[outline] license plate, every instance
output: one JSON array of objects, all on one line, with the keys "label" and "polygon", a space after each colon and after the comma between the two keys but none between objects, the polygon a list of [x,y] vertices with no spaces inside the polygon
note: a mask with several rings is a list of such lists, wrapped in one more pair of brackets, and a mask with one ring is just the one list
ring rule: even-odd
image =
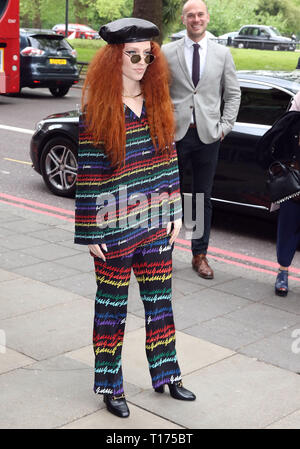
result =
[{"label": "license plate", "polygon": [[51,59],[49,60],[50,64],[54,64],[63,65],[67,64],[67,60],[65,59]]}]

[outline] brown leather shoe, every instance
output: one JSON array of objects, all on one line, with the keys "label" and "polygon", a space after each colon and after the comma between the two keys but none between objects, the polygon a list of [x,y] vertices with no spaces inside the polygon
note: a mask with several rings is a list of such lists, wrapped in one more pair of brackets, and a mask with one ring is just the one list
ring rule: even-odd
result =
[{"label": "brown leather shoe", "polygon": [[213,279],[214,277],[214,273],[211,267],[209,266],[208,261],[205,254],[198,254],[200,255],[193,256],[192,263],[193,269],[197,272],[199,276],[205,279]]}]

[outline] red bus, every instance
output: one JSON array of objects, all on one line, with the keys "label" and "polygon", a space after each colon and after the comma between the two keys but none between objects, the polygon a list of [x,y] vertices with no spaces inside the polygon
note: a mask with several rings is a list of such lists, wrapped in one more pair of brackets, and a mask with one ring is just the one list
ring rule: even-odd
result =
[{"label": "red bus", "polygon": [[19,0],[0,0],[0,94],[14,92],[19,92],[20,65],[19,44]]}]

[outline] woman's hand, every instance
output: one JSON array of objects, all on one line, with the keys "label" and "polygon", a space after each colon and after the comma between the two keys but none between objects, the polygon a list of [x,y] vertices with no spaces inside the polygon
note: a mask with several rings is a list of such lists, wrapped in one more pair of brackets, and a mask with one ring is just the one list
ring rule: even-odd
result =
[{"label": "woman's hand", "polygon": [[[180,231],[182,224],[182,219],[180,218],[172,222],[168,222],[166,230],[167,234],[170,234],[171,232],[171,238],[170,236],[169,244],[172,245],[177,237]],[[171,230],[172,224],[174,225],[173,228],[172,233]]]},{"label": "woman's hand", "polygon": [[106,260],[104,253],[101,251],[103,250],[107,252],[107,248],[106,244],[100,244],[102,245],[95,244],[91,244],[93,245],[88,245],[88,247],[91,253],[97,257],[101,258],[103,261],[107,261]]}]

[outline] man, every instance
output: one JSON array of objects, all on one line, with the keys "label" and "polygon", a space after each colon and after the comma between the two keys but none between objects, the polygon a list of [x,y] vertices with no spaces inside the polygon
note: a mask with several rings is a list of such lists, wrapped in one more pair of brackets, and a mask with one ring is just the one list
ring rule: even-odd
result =
[{"label": "man", "polygon": [[[211,199],[211,194],[218,158],[220,143],[232,128],[236,119],[240,102],[240,88],[236,75],[234,63],[229,49],[207,38],[206,29],[210,19],[206,4],[201,0],[189,0],[184,5],[181,19],[187,30],[187,36],[177,41],[164,45],[162,49],[168,61],[171,74],[171,84],[170,91],[173,102],[177,127],[175,136],[177,148],[181,187],[183,193],[183,171],[187,163],[191,163],[193,175],[193,221],[196,215],[196,193],[204,193],[204,231],[202,238],[192,238],[192,266],[203,279],[213,279],[214,274],[212,269],[209,265],[206,257],[210,234],[212,210]],[[223,110],[221,116],[221,101]]]}]

